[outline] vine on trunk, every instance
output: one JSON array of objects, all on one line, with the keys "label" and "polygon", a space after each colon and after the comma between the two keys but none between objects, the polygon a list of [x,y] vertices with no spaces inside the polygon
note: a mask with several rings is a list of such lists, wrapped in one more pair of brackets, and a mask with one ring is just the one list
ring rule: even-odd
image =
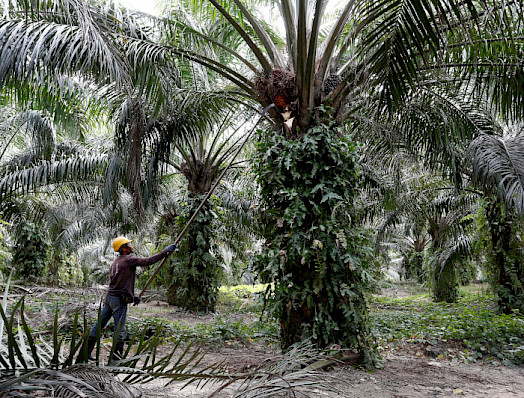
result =
[{"label": "vine on trunk", "polygon": [[487,249],[487,269],[488,277],[493,288],[498,297],[498,303],[501,311],[510,314],[514,309],[524,313],[524,249],[523,245],[524,227],[523,221],[506,209],[503,203],[495,197],[485,197],[485,219],[483,228],[487,229],[487,233],[485,245]]},{"label": "vine on trunk", "polygon": [[14,240],[12,264],[15,269],[15,275],[27,281],[34,282],[41,276],[49,256],[49,244],[45,232],[45,227],[41,224],[35,224],[31,222],[22,222],[14,229]]},{"label": "vine on trunk", "polygon": [[296,141],[270,131],[260,133],[255,167],[264,207],[261,212],[261,222],[265,245],[253,263],[264,281],[271,282],[265,296],[266,306],[272,315],[281,319],[281,344],[284,349],[309,337],[319,346],[323,347],[333,343],[358,349],[366,365],[372,365],[376,358],[370,346],[370,335],[365,291],[372,278],[369,266],[369,242],[361,229],[351,223],[351,210],[360,179],[357,162],[358,146],[351,141],[327,114],[321,110],[319,119]]},{"label": "vine on trunk", "polygon": [[[171,282],[167,295],[167,300],[169,304],[178,306],[190,311],[201,312],[213,312],[216,305],[221,268],[219,255],[213,244],[215,232],[213,226],[214,215],[210,208],[209,204],[206,204],[197,216],[180,243],[178,252],[173,260]],[[176,220],[177,228],[180,232],[201,202],[203,195],[192,195],[188,199],[186,204],[180,207],[180,213]]]}]

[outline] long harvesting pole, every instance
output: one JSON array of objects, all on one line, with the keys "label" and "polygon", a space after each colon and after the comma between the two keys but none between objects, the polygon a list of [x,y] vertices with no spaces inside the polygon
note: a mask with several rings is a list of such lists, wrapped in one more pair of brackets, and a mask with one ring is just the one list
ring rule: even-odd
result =
[{"label": "long harvesting pole", "polygon": [[[227,166],[222,172],[201,202],[199,206],[195,211],[192,216],[188,221],[183,229],[175,240],[174,245],[177,246],[180,241],[187,231],[194,220],[216,188],[225,174],[229,169],[234,162],[236,158],[246,144],[258,125],[265,116],[268,110],[275,106],[273,103],[264,108],[260,117],[252,129],[247,135],[244,141],[237,150],[230,162]],[[154,279],[160,271],[166,261],[170,257],[169,253],[162,261],[148,281],[142,290],[139,295],[141,297],[148,288]]]}]

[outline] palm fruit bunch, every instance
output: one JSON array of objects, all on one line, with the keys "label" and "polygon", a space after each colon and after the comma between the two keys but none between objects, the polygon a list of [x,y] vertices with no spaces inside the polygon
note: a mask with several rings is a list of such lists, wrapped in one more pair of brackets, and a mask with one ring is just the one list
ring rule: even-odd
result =
[{"label": "palm fruit bunch", "polygon": [[331,73],[324,81],[323,88],[323,94],[325,95],[329,95],[342,81],[342,80],[339,75],[335,73]]},{"label": "palm fruit bunch", "polygon": [[286,69],[274,69],[270,76],[261,73],[256,79],[255,84],[259,97],[270,103],[274,103],[277,108],[281,112],[292,107],[298,96],[298,90],[296,84],[296,78],[294,73]]}]

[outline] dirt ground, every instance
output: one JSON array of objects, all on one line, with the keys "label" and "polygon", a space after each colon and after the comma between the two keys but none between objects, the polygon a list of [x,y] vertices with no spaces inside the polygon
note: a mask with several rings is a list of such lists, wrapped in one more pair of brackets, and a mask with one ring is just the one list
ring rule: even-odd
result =
[{"label": "dirt ground", "polygon": [[[453,397],[457,396],[505,398],[524,397],[524,366],[509,367],[484,363],[472,363],[468,364],[436,358],[423,351],[423,347],[405,346],[383,354],[382,368],[371,372],[347,366],[336,366],[321,372],[320,376],[323,381],[319,386],[327,388],[311,388],[296,397],[360,397],[384,398]],[[267,363],[278,354],[268,348],[253,344],[235,348],[228,346],[213,349],[205,354],[205,363],[223,362],[232,372],[253,369]],[[201,388],[191,385],[184,388],[185,382],[177,382],[166,386],[163,380],[157,379],[146,384],[135,386],[141,392],[143,397],[194,397],[201,398],[208,397],[219,398],[232,397],[239,385],[238,381],[221,390],[219,384],[208,384]],[[191,325],[212,320],[212,315],[204,317],[188,313],[169,306],[163,301],[154,299],[137,307],[130,307],[129,317],[139,318],[145,314],[154,314],[172,321],[184,322]],[[39,323],[50,316],[49,312],[41,311],[31,316],[33,322]],[[97,304],[84,302],[93,311],[97,310]],[[45,294],[40,294],[40,298],[46,300]],[[72,292],[77,298],[80,292]],[[396,296],[400,292],[390,292]]]},{"label": "dirt ground", "polygon": [[[303,392],[309,397],[386,398],[455,397],[455,396],[509,398],[524,397],[524,367],[511,367],[460,363],[452,365],[449,361],[443,361],[406,355],[400,351],[390,354],[383,362],[383,368],[370,372],[349,367],[339,367],[323,372],[326,381],[333,391],[327,391],[312,389]],[[140,387],[144,397],[189,397],[202,398],[207,397],[224,398],[233,396],[236,389],[235,384],[213,395],[218,389],[220,385],[208,385],[201,389],[190,386],[181,390],[183,382],[172,384],[165,388],[160,380],[156,380]],[[244,348],[242,349],[225,349],[207,354],[207,360],[227,360],[235,368],[241,363],[259,363],[267,354],[255,349]]]}]

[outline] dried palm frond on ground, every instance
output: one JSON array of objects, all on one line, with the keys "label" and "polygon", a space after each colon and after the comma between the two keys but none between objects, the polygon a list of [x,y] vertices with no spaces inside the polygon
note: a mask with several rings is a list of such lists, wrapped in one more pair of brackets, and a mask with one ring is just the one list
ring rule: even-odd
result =
[{"label": "dried palm frond on ground", "polygon": [[220,392],[231,386],[236,387],[231,396],[235,398],[288,397],[316,397],[327,394],[332,397],[344,396],[338,393],[334,385],[334,378],[322,370],[327,366],[331,366],[341,362],[334,358],[329,352],[316,350],[309,340],[296,345],[286,353],[267,360],[265,366],[258,366],[254,371],[230,375],[231,379],[212,393],[209,397],[218,397]]},{"label": "dried palm frond on ground", "polygon": [[83,397],[98,398],[137,398],[142,396],[142,392],[138,389],[122,382],[113,376],[110,372],[103,368],[92,365],[84,364],[77,364],[60,371],[48,369],[37,369],[26,373],[16,378],[10,378],[6,381],[0,384],[0,389],[5,395],[0,396],[27,397],[31,397],[48,396],[66,398],[79,398]]}]

